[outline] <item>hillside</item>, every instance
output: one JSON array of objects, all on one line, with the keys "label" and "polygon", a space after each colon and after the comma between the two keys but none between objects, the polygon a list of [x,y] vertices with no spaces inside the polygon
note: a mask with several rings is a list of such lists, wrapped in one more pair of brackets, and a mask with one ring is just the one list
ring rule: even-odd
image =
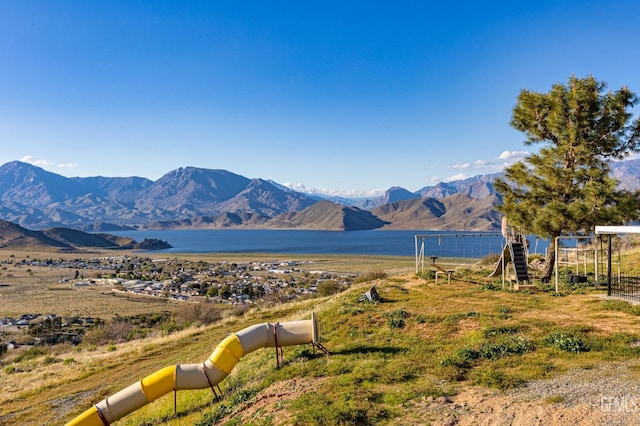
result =
[{"label": "hillside", "polygon": [[495,206],[499,204],[499,199],[495,194],[484,198],[479,201],[461,193],[458,193],[440,200],[429,198],[422,198],[400,201],[380,206],[370,212],[388,223],[387,229],[418,229],[441,230],[460,230],[493,231],[500,229],[501,214],[495,210]]},{"label": "hillside", "polygon": [[[514,293],[475,284],[457,278],[451,285],[439,286],[408,274],[363,283],[333,297],[252,310],[207,327],[194,328],[172,335],[93,349],[84,345],[70,352],[42,353],[21,361],[4,360],[12,368],[0,372],[4,389],[0,396],[0,422],[16,424],[60,424],[70,420],[102,399],[167,366],[200,362],[208,357],[215,346],[230,334],[260,323],[308,319],[312,309],[318,316],[321,342],[331,353],[327,356],[306,345],[283,348],[282,368],[277,369],[273,349],[258,349],[243,356],[220,386],[222,400],[213,402],[211,389],[181,391],[176,394],[177,412],[174,416],[174,396],[171,392],[126,417],[127,424],[201,425],[226,424],[297,425],[372,424],[392,425],[499,424],[634,424],[636,412],[602,408],[603,398],[638,394],[639,351],[635,312],[626,303],[605,300],[592,291],[554,296],[552,292]],[[382,299],[380,303],[360,302],[360,295],[375,285]]]},{"label": "hillside", "polygon": [[271,227],[278,228],[314,229],[339,231],[366,230],[380,228],[387,223],[378,218],[370,212],[354,207],[347,207],[327,201],[321,201],[300,212],[279,215],[268,222],[267,225]]},{"label": "hillside", "polygon": [[52,228],[39,231],[29,230],[7,221],[0,220],[0,248],[7,249],[33,250],[44,249],[51,249],[68,250],[88,248],[115,249],[162,249],[172,247],[166,243],[156,240],[148,240],[139,243],[131,238],[120,237],[108,234],[94,234],[67,228]]}]

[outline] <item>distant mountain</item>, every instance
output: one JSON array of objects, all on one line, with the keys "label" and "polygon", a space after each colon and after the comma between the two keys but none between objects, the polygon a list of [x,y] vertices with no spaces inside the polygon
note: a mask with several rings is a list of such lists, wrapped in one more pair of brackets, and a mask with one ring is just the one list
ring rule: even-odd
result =
[{"label": "distant mountain", "polygon": [[112,201],[117,201],[121,203],[130,203],[135,201],[140,192],[153,185],[153,181],[145,178],[135,177],[115,177],[111,178],[98,176],[99,177],[88,177],[84,178],[76,177],[69,179],[82,185],[86,193]]},{"label": "distant mountain", "polygon": [[133,239],[106,234],[93,234],[67,228],[52,228],[39,231],[30,230],[8,221],[0,220],[0,248],[7,249],[25,249],[52,248],[62,250],[68,250],[88,248],[117,249],[143,249],[148,250],[170,248],[168,243],[156,239],[145,240],[139,243]]},{"label": "distant mountain", "polygon": [[229,227],[261,227],[270,221],[270,217],[262,216],[257,214],[244,212],[236,213],[230,213],[226,212],[216,216],[205,216],[188,219],[169,221],[156,221],[140,226],[141,229],[183,229],[187,228],[200,229],[228,228]]},{"label": "distant mountain", "polygon": [[38,167],[32,166],[15,160],[0,167],[0,199],[3,205],[8,204],[27,206],[34,208],[47,208],[53,204],[62,202],[85,195],[86,191],[82,184],[56,174],[48,172]]},{"label": "distant mountain", "polygon": [[269,227],[280,228],[314,229],[327,230],[367,230],[380,228],[388,223],[375,216],[371,212],[350,206],[345,206],[324,200],[317,203],[299,212],[293,213],[284,213],[275,217],[268,222]]},{"label": "distant mountain", "polygon": [[464,194],[459,193],[439,200],[429,197],[400,201],[384,205],[376,208],[371,211],[375,216],[390,223],[386,228],[393,229],[457,230],[492,231],[500,229],[501,214],[495,210],[495,206],[500,204],[499,197],[494,194],[481,200],[476,200]]},{"label": "distant mountain", "polygon": [[482,199],[495,193],[493,182],[496,178],[502,175],[502,173],[495,173],[476,176],[461,180],[448,182],[441,182],[433,186],[425,186],[416,192],[422,197],[439,198],[448,197],[455,194],[461,193],[477,200]]},{"label": "distant mountain", "polygon": [[619,181],[619,188],[631,191],[640,189],[640,159],[633,159],[635,160],[619,161],[610,163],[611,171],[611,175]]},{"label": "distant mountain", "polygon": [[191,167],[182,168],[169,172],[154,182],[140,177],[118,178],[95,177],[83,178],[65,178],[29,164],[15,161],[0,166],[0,218],[34,229],[42,229],[50,227],[71,227],[77,229],[97,229],[129,226],[137,227],[160,221],[177,221],[217,215],[224,213],[250,213],[260,216],[272,217],[281,213],[301,210],[315,203],[315,200],[303,194],[292,191],[284,191],[261,179],[251,179],[223,170],[214,170]]},{"label": "distant mountain", "polygon": [[391,187],[381,196],[376,198],[363,200],[353,205],[369,210],[389,203],[393,203],[399,201],[415,199],[421,197],[422,194],[411,192],[401,187]]},{"label": "distant mountain", "polygon": [[[323,197],[318,194],[305,194],[268,180],[247,178],[228,171],[190,167],[179,168],[169,172],[156,181],[138,177],[107,177],[67,178],[26,163],[15,161],[0,166],[0,218],[30,229],[70,228],[93,232],[111,232],[124,229],[217,228],[240,227],[255,228],[354,229],[420,229],[491,230],[499,228],[500,218],[494,208],[500,201],[492,183],[501,173],[483,175],[452,182],[443,182],[412,192],[402,187],[391,187],[382,196],[366,198]],[[611,163],[612,176],[619,180],[621,188],[631,190],[640,189],[640,159]]]},{"label": "distant mountain", "polygon": [[284,211],[289,212],[296,212],[308,207],[317,202],[306,195],[293,191],[285,191],[281,190],[269,182],[261,179],[252,179],[246,186],[246,187],[231,198],[219,204],[218,209],[223,212],[251,212],[270,217],[280,214]]}]

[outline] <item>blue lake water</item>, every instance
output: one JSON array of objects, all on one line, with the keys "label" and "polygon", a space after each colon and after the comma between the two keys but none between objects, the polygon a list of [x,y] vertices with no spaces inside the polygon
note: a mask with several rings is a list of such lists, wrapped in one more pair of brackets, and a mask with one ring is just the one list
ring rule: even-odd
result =
[{"label": "blue lake water", "polygon": [[[157,238],[168,242],[174,247],[160,252],[165,253],[255,253],[316,254],[389,255],[408,256],[416,256],[416,235],[427,235],[424,239],[424,256],[480,258],[501,251],[503,238],[498,233],[479,233],[435,231],[352,231],[260,230],[216,229],[214,230],[155,230],[112,232],[114,234],[133,238],[137,241],[141,241],[145,238]],[[548,246],[548,242],[530,237],[531,244],[530,253],[544,253],[544,249]],[[423,239],[419,238],[419,249]]]}]

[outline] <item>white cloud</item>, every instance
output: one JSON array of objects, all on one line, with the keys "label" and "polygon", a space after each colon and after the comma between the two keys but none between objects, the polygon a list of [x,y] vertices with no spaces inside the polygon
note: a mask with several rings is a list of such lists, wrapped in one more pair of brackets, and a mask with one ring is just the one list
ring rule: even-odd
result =
[{"label": "white cloud", "polygon": [[302,192],[307,192],[307,189],[305,185],[301,183],[291,183],[287,182],[282,184],[284,186],[295,191]]},{"label": "white cloud", "polygon": [[469,178],[469,175],[464,173],[459,173],[461,174],[454,175],[444,179],[443,182],[449,182],[453,181],[466,179]]},{"label": "white cloud", "polygon": [[518,161],[522,159],[527,155],[529,154],[528,152],[524,151],[514,151],[504,150],[498,157],[499,160],[510,161],[508,162]]},{"label": "white cloud", "polygon": [[452,166],[451,167],[451,168],[456,169],[466,169],[470,167],[472,165],[469,163],[457,163]]},{"label": "white cloud", "polygon": [[20,161],[41,167],[53,165],[50,161],[46,160],[39,160],[32,156],[28,155],[23,157]]},{"label": "white cloud", "polygon": [[57,167],[60,168],[75,168],[79,166],[79,164],[75,163],[66,163],[62,164],[58,164]]},{"label": "white cloud", "polygon": [[[513,151],[505,150],[497,157],[493,159],[479,159],[469,163],[465,162],[452,164],[449,168],[455,170],[460,170],[469,169],[491,171],[499,171],[512,164],[525,158],[529,153],[525,151]],[[454,179],[449,178],[450,180]]]},{"label": "white cloud", "polygon": [[309,188],[301,183],[285,183],[282,185],[293,190],[311,195],[315,194],[327,196],[332,196],[348,198],[354,198],[373,197],[382,195],[386,191],[380,189],[365,191],[334,189]]}]

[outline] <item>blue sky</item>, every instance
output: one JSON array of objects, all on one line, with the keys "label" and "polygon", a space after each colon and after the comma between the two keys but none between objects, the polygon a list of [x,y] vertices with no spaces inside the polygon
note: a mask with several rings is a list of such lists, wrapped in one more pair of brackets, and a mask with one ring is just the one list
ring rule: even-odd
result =
[{"label": "blue sky", "polygon": [[623,85],[640,94],[640,4],[635,1],[438,1],[265,2],[251,1],[0,1],[0,164],[21,159],[65,176],[140,176],[155,180],[170,171],[187,166],[228,170],[247,177],[270,179],[302,189],[357,196],[398,185],[413,191],[443,181],[499,171],[529,148],[523,145],[524,136],[509,126],[511,112],[521,89],[544,91],[572,76],[592,75],[615,91]]}]

